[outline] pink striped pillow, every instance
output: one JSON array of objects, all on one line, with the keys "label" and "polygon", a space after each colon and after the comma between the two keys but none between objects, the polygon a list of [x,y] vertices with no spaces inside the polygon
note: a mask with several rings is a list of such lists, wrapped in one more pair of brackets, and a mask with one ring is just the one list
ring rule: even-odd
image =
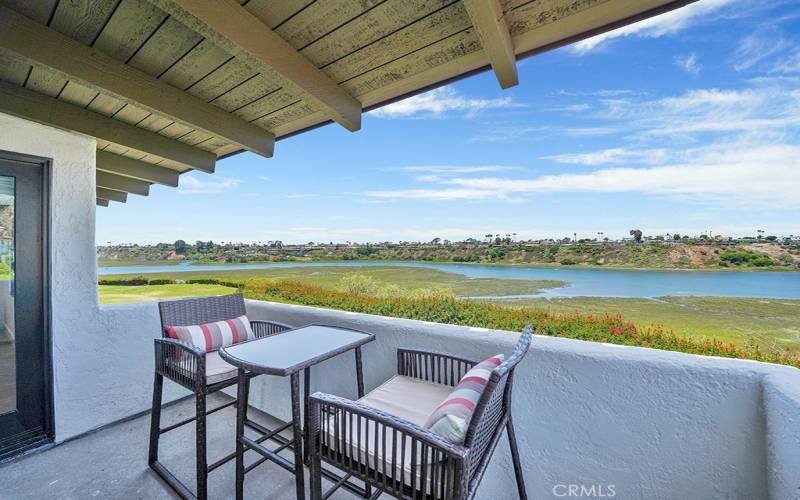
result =
[{"label": "pink striped pillow", "polygon": [[199,325],[185,326],[167,326],[165,330],[170,338],[188,343],[209,352],[244,341],[256,339],[252,330],[249,319],[245,314],[238,318]]},{"label": "pink striped pillow", "polygon": [[434,432],[457,444],[463,443],[466,433],[477,403],[483,392],[493,370],[502,363],[505,355],[499,354],[479,363],[466,373],[448,396],[431,414],[424,426]]}]

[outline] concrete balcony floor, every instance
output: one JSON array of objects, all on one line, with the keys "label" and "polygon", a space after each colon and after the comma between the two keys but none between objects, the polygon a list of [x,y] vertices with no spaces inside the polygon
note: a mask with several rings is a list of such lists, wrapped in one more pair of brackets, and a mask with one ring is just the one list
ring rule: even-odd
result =
[{"label": "concrete balcony floor", "polygon": [[[88,498],[165,499],[178,498],[147,465],[150,414],[111,426],[40,452],[34,452],[0,466],[0,499],[84,499]],[[194,424],[188,424],[162,435],[158,458],[182,481],[195,490]],[[267,460],[245,477],[245,498],[295,499],[294,475]],[[228,407],[209,416],[207,423],[209,464],[234,450],[236,407]],[[234,479],[235,473],[234,460],[209,473],[209,499],[226,499],[235,497]],[[162,413],[162,427],[191,416],[194,409],[194,398],[189,398],[165,407]],[[247,417],[271,428],[279,422],[252,407]],[[214,394],[208,397],[209,409],[231,400],[223,394]],[[251,450],[245,453],[247,465],[261,457]],[[357,498],[346,491],[337,491],[331,498]],[[285,449],[281,454],[291,459],[293,454]],[[323,480],[323,491],[331,484]],[[308,487],[308,471],[306,467],[306,483]]]}]

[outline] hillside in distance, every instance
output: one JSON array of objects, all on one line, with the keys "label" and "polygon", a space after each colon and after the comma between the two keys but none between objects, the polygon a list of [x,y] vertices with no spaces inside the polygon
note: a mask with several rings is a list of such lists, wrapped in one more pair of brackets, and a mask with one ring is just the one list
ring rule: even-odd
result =
[{"label": "hillside in distance", "polygon": [[174,243],[165,243],[154,245],[114,245],[98,247],[98,260],[101,266],[112,266],[179,262],[186,261],[202,264],[329,261],[416,261],[470,263],[658,269],[703,269],[707,270],[752,269],[800,270],[800,243],[792,241],[776,242],[652,241],[637,242],[627,241],[603,242],[482,242],[478,241],[458,242],[436,241],[428,243],[326,244],[285,245],[278,241],[261,244],[198,242],[192,245],[180,240]]}]

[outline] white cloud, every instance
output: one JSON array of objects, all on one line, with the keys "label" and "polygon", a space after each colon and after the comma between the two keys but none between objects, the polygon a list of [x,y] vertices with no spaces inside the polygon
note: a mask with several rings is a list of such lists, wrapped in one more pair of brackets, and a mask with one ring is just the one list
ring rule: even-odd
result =
[{"label": "white cloud", "polygon": [[290,199],[303,199],[312,198],[318,196],[317,194],[309,193],[294,193],[290,194],[287,194],[283,195],[283,198]]},{"label": "white cloud", "polygon": [[241,183],[240,179],[226,178],[220,178],[214,177],[208,180],[201,180],[195,177],[189,176],[181,176],[180,183],[178,190],[179,194],[213,194],[232,190],[238,187]]},{"label": "white cloud", "polygon": [[461,114],[469,116],[473,116],[479,112],[493,109],[519,107],[522,105],[514,102],[511,97],[507,97],[492,99],[474,99],[463,97],[450,87],[443,87],[402,100],[371,111],[370,115],[383,118],[435,117],[453,114]]},{"label": "white cloud", "polygon": [[599,47],[610,40],[621,37],[635,36],[641,38],[658,38],[676,33],[694,24],[698,19],[710,14],[733,2],[733,0],[701,0],[678,9],[667,12],[658,16],[652,17],[627,26],[580,41],[570,46],[571,51],[578,54],[585,54]]},{"label": "white cloud", "polygon": [[559,163],[585,165],[602,165],[617,164],[634,161],[649,164],[655,164],[662,163],[667,155],[666,149],[656,149],[634,150],[623,148],[610,148],[603,150],[587,153],[562,154],[542,157],[542,159],[547,159]]},{"label": "white cloud", "polygon": [[637,193],[650,195],[681,196],[687,200],[703,204],[724,205],[731,208],[800,208],[800,146],[780,145],[755,145],[743,142],[736,144],[723,144],[694,151],[691,158],[682,163],[644,168],[615,168],[599,169],[589,173],[548,175],[526,179],[492,177],[440,179],[437,187],[422,189],[374,191],[366,194],[370,197],[385,198],[420,199],[442,201],[472,199],[477,200],[517,200],[534,194],[545,193]]},{"label": "white cloud", "polygon": [[695,76],[699,75],[702,68],[698,61],[698,57],[695,53],[691,53],[684,56],[674,56],[674,62],[676,66],[688,73]]},{"label": "white cloud", "polygon": [[734,54],[736,61],[733,68],[738,71],[747,70],[779,53],[784,51],[793,45],[790,41],[784,38],[771,28],[762,29],[744,38],[740,41]]},{"label": "white cloud", "polygon": [[565,134],[573,136],[591,136],[606,135],[613,134],[619,132],[619,128],[611,127],[604,126],[602,127],[572,127],[564,128],[563,131]]},{"label": "white cloud", "polygon": [[402,199],[422,199],[442,201],[457,200],[480,200],[492,198],[497,199],[497,198],[506,199],[505,194],[495,190],[487,190],[482,188],[470,189],[456,188],[458,189],[419,189],[372,191],[366,193],[367,197],[379,198]]},{"label": "white cloud", "polygon": [[543,135],[547,132],[553,130],[551,126],[534,125],[524,125],[504,123],[488,123],[481,130],[479,134],[472,137],[469,142],[511,142],[520,138],[530,136]]},{"label": "white cloud", "polygon": [[562,96],[577,97],[601,97],[605,98],[627,96],[641,93],[630,89],[602,89],[595,91],[573,91],[562,89],[555,94]]},{"label": "white cloud", "polygon": [[593,107],[587,103],[579,103],[577,104],[571,104],[551,107],[547,111],[560,112],[578,112],[590,110]]},{"label": "white cloud", "polygon": [[744,133],[765,135],[770,134],[782,134],[784,129],[800,126],[800,91],[786,83],[775,80],[763,80],[755,87],[744,89],[695,89],[678,96],[652,100],[616,100],[612,103],[604,103],[607,107],[596,114],[595,118],[604,119],[632,136],[642,138],[658,136],[669,137],[673,140],[693,139],[698,134]]},{"label": "white cloud", "polygon": [[267,181],[271,180],[271,178],[267,176],[259,175],[258,178],[260,180]]},{"label": "white cloud", "polygon": [[773,64],[770,69],[770,73],[788,74],[793,73],[800,73],[800,49],[796,49],[794,52],[781,58]]},{"label": "white cloud", "polygon": [[436,165],[434,166],[414,166],[392,167],[386,170],[392,170],[412,172],[422,172],[432,174],[437,174],[441,175],[491,172],[504,171],[516,169],[516,167],[492,165],[474,166],[458,166]]}]

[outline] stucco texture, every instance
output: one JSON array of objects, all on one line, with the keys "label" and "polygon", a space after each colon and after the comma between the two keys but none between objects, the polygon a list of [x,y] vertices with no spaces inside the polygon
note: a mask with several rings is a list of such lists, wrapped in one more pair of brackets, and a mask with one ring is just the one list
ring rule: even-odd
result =
[{"label": "stucco texture", "polygon": [[[0,113],[0,149],[52,159],[50,207],[51,329],[53,360],[53,384],[56,441],[63,440],[146,409],[151,398],[153,353],[152,339],[160,333],[156,306],[101,308],[98,301],[95,238],[95,158],[96,144],[93,138],[49,127]],[[183,393],[171,387],[167,400]]]},{"label": "stucco texture", "polygon": [[[778,499],[797,498],[800,491],[800,426],[800,371],[793,368],[748,361],[716,358],[542,336],[535,336],[529,354],[518,367],[514,388],[513,413],[528,491],[531,498],[566,498],[569,485],[576,485],[622,499]],[[395,373],[395,348],[409,347],[451,352],[476,359],[511,350],[518,335],[503,332],[248,300],[248,313],[255,319],[271,319],[295,325],[312,323],[338,325],[376,333],[376,341],[364,347],[365,384],[368,391]],[[356,392],[353,355],[343,355],[312,369],[311,389],[353,398]],[[488,499],[516,498],[510,455],[504,438],[482,483],[478,497]],[[266,376],[253,380],[251,403],[285,420],[289,417],[287,381]]]}]

